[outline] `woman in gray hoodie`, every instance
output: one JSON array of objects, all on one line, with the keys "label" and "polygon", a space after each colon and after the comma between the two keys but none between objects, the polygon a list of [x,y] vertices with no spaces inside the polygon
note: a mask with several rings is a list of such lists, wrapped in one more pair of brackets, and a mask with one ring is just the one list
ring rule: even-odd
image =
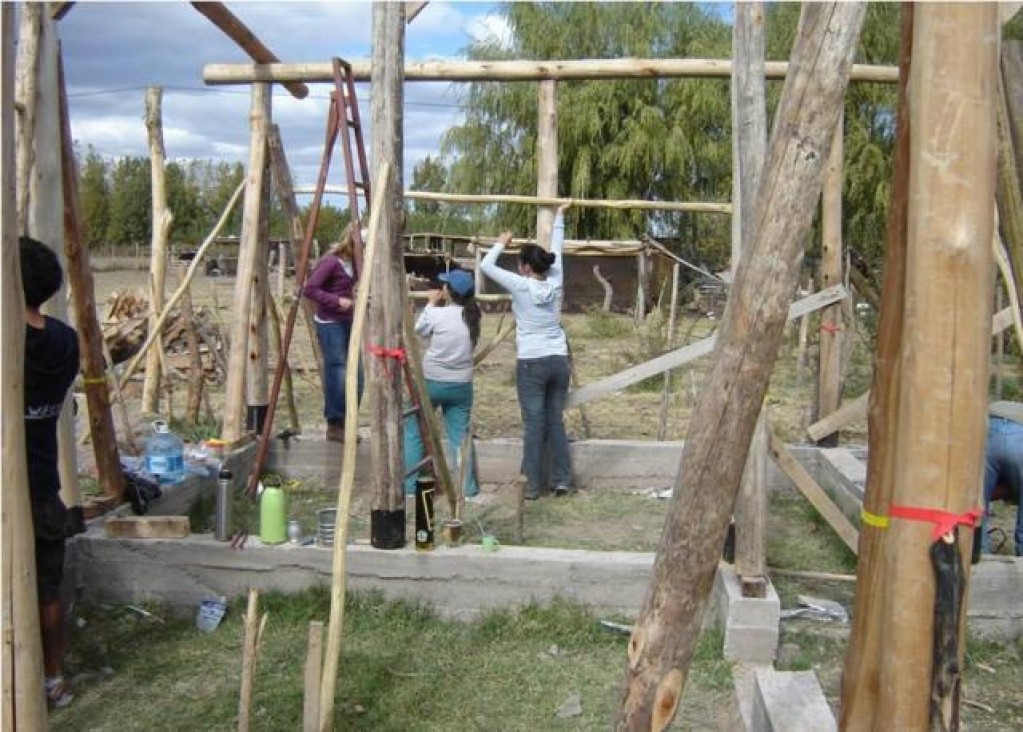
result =
[{"label": "woman in gray hoodie", "polygon": [[497,259],[512,239],[511,231],[503,233],[481,262],[481,270],[510,294],[516,322],[517,357],[516,382],[524,429],[521,472],[528,480],[526,499],[538,499],[542,491],[543,461],[545,448],[549,457],[550,479],[555,496],[567,495],[571,488],[571,468],[568,442],[563,416],[570,380],[567,340],[560,321],[563,293],[563,273],[564,211],[569,207],[567,203],[559,207],[554,222],[550,252],[534,244],[524,244],[519,253],[517,273],[504,270],[497,265]]}]

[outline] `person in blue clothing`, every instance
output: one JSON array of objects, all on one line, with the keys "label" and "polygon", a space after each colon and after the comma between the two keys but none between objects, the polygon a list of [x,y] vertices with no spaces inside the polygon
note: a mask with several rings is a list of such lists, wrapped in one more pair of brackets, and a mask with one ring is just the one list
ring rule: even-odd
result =
[{"label": "person in blue clothing", "polygon": [[981,545],[984,551],[989,551],[986,516],[990,509],[990,503],[995,500],[1004,500],[1018,504],[1014,538],[1016,556],[1023,556],[1023,512],[1019,508],[1023,494],[1023,403],[997,401],[990,404],[985,456],[984,490],[985,516],[981,529]]},{"label": "person in blue clothing", "polygon": [[63,676],[65,641],[65,608],[61,596],[64,570],[67,510],[60,496],[57,423],[68,392],[79,370],[79,351],[77,334],[69,325],[41,313],[41,306],[59,291],[63,277],[58,258],[49,247],[33,238],[22,236],[19,243],[21,276],[25,301],[24,383],[24,421],[29,493],[33,520],[37,589],[47,703],[52,707],[64,707],[72,701],[70,686]]},{"label": "person in blue clothing", "polygon": [[549,476],[554,496],[568,495],[572,482],[568,439],[563,416],[570,380],[570,370],[567,340],[560,321],[563,293],[564,213],[569,204],[558,207],[554,222],[550,252],[535,244],[524,244],[519,253],[517,272],[506,271],[497,265],[497,259],[512,239],[511,231],[503,233],[481,262],[481,270],[510,294],[516,322],[517,357],[516,384],[524,431],[521,472],[528,480],[525,497],[530,500],[538,499],[546,486],[542,485],[545,459],[549,460]]},{"label": "person in blue clothing", "polygon": [[[415,324],[415,333],[429,341],[423,358],[422,369],[432,407],[440,407],[444,418],[449,454],[454,457],[455,467],[463,459],[471,459],[472,449],[465,455],[459,454],[469,428],[473,401],[473,353],[478,342],[481,328],[481,312],[475,297],[474,277],[464,270],[456,269],[440,275],[441,288],[430,292],[427,304]],[[423,457],[423,443],[416,417],[410,416],[405,422],[405,471],[410,471]],[[471,463],[465,471],[466,481],[461,488],[466,498],[475,497],[480,492]],[[416,474],[405,480],[405,493],[415,495]]]}]

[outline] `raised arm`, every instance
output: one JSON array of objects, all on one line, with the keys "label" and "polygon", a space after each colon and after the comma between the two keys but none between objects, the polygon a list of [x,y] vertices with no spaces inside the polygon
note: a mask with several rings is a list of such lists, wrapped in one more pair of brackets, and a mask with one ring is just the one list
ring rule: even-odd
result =
[{"label": "raised arm", "polygon": [[480,269],[490,278],[510,292],[519,286],[523,278],[519,275],[503,269],[497,265],[497,260],[507,244],[511,241],[512,236],[510,232],[505,232],[500,235],[497,243],[491,247],[481,262]]},{"label": "raised arm", "polygon": [[551,243],[551,251],[555,256],[555,260],[548,273],[548,280],[560,286],[563,282],[564,271],[563,264],[564,228],[564,212],[570,204],[566,203],[560,206],[557,210],[553,224]]}]

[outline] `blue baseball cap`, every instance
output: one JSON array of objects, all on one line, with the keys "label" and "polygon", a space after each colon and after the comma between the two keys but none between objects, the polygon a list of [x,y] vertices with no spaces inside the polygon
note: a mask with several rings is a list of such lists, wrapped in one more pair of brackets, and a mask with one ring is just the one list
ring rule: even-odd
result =
[{"label": "blue baseball cap", "polygon": [[454,269],[449,272],[440,274],[438,278],[440,282],[446,283],[451,291],[460,296],[467,296],[473,293],[475,284],[473,276],[467,271],[460,269]]}]

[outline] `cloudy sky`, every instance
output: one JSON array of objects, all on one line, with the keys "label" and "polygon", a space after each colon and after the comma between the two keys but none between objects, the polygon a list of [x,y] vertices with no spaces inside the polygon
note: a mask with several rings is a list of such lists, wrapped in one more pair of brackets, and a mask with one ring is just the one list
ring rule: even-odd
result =
[{"label": "cloudy sky", "polygon": [[[198,158],[246,162],[248,153],[249,86],[205,86],[201,70],[206,63],[232,63],[248,61],[238,47],[186,2],[78,2],[58,24],[67,78],[73,137],[84,147],[90,145],[105,156],[148,155],[143,117],[145,88],[155,85],[164,87],[163,120],[166,152],[169,159]],[[335,2],[232,2],[227,5],[283,62],[328,62],[334,55],[350,60],[370,58],[371,3]],[[458,57],[473,39],[508,32],[490,3],[430,2],[406,30],[406,58],[410,61]],[[273,117],[279,124],[296,185],[313,185],[322,153],[329,84],[314,84],[307,99],[295,100],[280,86],[274,88]],[[427,155],[437,155],[442,132],[460,121],[458,87],[444,83],[414,82],[405,87],[405,162],[407,186],[412,166]],[[361,113],[368,128],[370,118],[368,85],[357,86]],[[330,183],[343,183],[343,165],[333,164]]]}]

